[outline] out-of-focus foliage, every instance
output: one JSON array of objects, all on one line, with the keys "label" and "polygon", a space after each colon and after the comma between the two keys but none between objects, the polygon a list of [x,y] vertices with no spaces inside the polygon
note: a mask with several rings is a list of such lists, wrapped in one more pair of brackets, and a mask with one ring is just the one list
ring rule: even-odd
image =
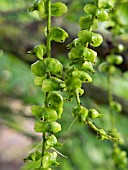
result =
[{"label": "out-of-focus foliage", "polygon": [[[2,107],[2,102],[4,98],[9,97],[22,100],[24,104],[41,104],[43,99],[43,93],[33,85],[33,76],[31,72],[29,63],[31,63],[36,59],[32,56],[29,56],[25,53],[35,45],[39,45],[38,39],[42,42],[45,41],[42,28],[43,24],[39,19],[36,13],[32,14],[28,13],[28,8],[33,4],[33,0],[0,0],[0,91],[1,101],[0,108],[1,124],[5,124],[19,132],[24,131],[28,132],[28,130],[21,127],[17,126],[17,122],[14,117],[13,109],[11,113]],[[103,141],[105,142],[100,141],[93,134],[90,134],[88,127],[80,126],[75,122],[69,131],[68,130],[73,120],[71,113],[74,104],[74,100],[68,104],[65,102],[65,111],[62,118],[62,132],[58,135],[60,141],[64,144],[60,151],[69,158],[63,160],[62,165],[56,169],[65,170],[83,170],[87,169],[90,170],[121,170],[116,167],[113,159],[112,158],[112,142]],[[105,42],[104,45],[106,45],[106,31],[108,36],[109,37],[114,37],[109,39],[109,43],[113,45],[124,42],[125,53],[123,53],[126,68],[124,73],[121,72],[122,67],[119,67],[112,79],[112,90],[114,95],[126,101],[124,107],[128,108],[128,73],[127,71],[128,67],[127,54],[126,54],[128,46],[127,42],[128,38],[128,5],[127,0],[112,0],[117,3],[110,16],[111,22],[101,23],[98,31],[103,33]],[[80,15],[83,15],[82,10],[83,6],[87,3],[93,3],[93,0],[61,0],[61,2],[66,2],[69,8],[67,14],[59,20],[53,20],[53,25],[56,23],[60,24],[68,30],[69,30],[71,37],[76,36],[76,33],[79,28],[78,24]],[[88,108],[95,108],[104,115],[101,121],[97,120],[94,122],[99,124],[109,131],[111,126],[111,123],[109,119],[109,109],[106,103],[99,102],[95,98],[87,96],[82,96],[82,104],[88,105]],[[115,113],[116,123],[117,130],[123,135],[125,141],[125,145],[120,145],[120,147],[128,153],[128,134],[127,130],[128,124],[128,112],[124,115],[119,113]],[[93,85],[102,89],[107,90],[107,80],[106,75],[100,72],[96,65],[96,72],[93,76]],[[62,62],[66,65],[67,63],[65,47],[62,49],[55,43],[53,54]],[[99,50],[99,55],[102,59],[96,62],[104,61],[105,56],[102,56],[102,51]],[[24,166],[23,170],[30,170],[31,163]],[[93,96],[97,95],[103,98],[102,93],[97,93],[97,90],[93,95]],[[107,46],[105,46],[105,50],[109,53],[111,49]],[[113,32],[109,34],[108,29]],[[21,122],[23,117],[21,116]]]}]

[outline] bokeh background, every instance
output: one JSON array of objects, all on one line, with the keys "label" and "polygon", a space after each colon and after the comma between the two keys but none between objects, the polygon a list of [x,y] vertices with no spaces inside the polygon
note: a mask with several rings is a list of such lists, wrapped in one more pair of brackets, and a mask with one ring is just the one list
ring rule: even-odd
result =
[{"label": "bokeh background", "polygon": [[[36,142],[40,141],[41,136],[36,134],[33,129],[34,119],[31,113],[31,106],[37,104],[42,104],[44,95],[41,90],[34,86],[33,80],[34,76],[31,72],[30,65],[37,60],[35,56],[27,55],[27,51],[31,50],[34,46],[46,41],[43,30],[47,22],[40,20],[36,12],[32,13],[28,13],[28,8],[32,6],[34,2],[33,0],[0,0],[0,170],[19,170],[22,166],[22,170],[29,170],[33,165],[30,163],[24,165],[23,159]],[[118,47],[124,46],[124,50],[121,54],[125,60],[121,65],[117,66],[117,70],[112,79],[112,88],[114,99],[121,103],[122,107],[122,113],[115,113],[115,117],[116,127],[119,133],[121,133],[125,142],[119,147],[128,153],[128,9],[128,0],[112,0],[113,3],[116,3],[115,9],[111,11],[111,22],[100,23],[99,26],[98,32],[102,34],[104,38],[103,44],[99,47],[95,49],[98,53],[99,58],[95,65],[96,74],[93,75],[93,83],[85,85],[85,93],[81,99],[83,104],[89,108],[93,107],[105,116],[101,119],[94,122],[108,131],[111,129],[111,123],[109,115],[108,99],[107,94],[107,79],[106,74],[100,72],[98,67],[99,63],[103,62],[108,54],[114,49],[118,55]],[[87,126],[81,126],[76,121],[68,132],[68,130],[73,118],[71,112],[74,105],[76,105],[74,99],[73,101],[64,105],[64,111],[61,122],[62,124],[62,132],[58,134],[58,138],[64,144],[60,151],[69,158],[59,158],[62,162],[61,166],[56,169],[63,170],[121,170],[115,163],[112,157],[113,146],[111,141],[100,141],[94,132],[90,130]],[[60,0],[61,2],[65,2],[68,7],[68,12],[62,17],[56,19],[52,18],[52,25],[58,25],[63,28],[69,33],[69,37],[65,43],[61,44],[52,42],[52,56],[59,59],[66,66],[68,62],[68,52],[66,45],[70,43],[77,36],[77,32],[80,30],[79,25],[79,17],[84,14],[83,7],[87,2],[92,3],[94,0]],[[128,169],[128,167],[122,169]]]}]

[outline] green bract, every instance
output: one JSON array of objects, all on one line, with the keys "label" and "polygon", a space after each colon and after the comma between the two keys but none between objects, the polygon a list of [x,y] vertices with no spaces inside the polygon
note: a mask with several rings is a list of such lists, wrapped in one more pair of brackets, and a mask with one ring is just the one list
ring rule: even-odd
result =
[{"label": "green bract", "polygon": [[67,32],[65,32],[62,28],[58,27],[52,27],[51,30],[50,34],[51,40],[53,40],[57,42],[64,42],[65,40],[68,36]]},{"label": "green bract", "polygon": [[67,12],[67,7],[64,3],[60,2],[56,2],[56,3],[51,4],[51,15],[54,16],[58,17],[62,15]]},{"label": "green bract", "polygon": [[97,7],[96,6],[91,4],[87,4],[86,6],[85,4],[84,11],[88,14],[94,15],[96,13],[97,9]]},{"label": "green bract", "polygon": [[56,133],[60,131],[61,131],[61,125],[57,122],[36,122],[34,126],[34,128],[35,132],[39,132],[42,133],[43,132]]}]

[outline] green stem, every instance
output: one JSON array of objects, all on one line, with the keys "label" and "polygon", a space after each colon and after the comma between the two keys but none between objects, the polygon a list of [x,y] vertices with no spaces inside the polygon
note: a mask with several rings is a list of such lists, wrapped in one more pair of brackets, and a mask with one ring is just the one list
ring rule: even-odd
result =
[{"label": "green stem", "polygon": [[51,25],[51,0],[47,0],[47,43],[46,47],[47,51],[47,57],[50,58],[51,56],[51,41],[50,37]]},{"label": "green stem", "polygon": [[[50,37],[51,25],[51,0],[47,0],[46,4],[47,12],[47,41],[46,45],[47,53],[47,57],[50,58],[51,56],[51,41]],[[43,161],[43,157],[45,153],[45,144],[47,136],[47,134],[45,131],[42,135],[42,155],[41,164],[41,168],[43,166],[42,161]],[[45,101],[44,100],[45,106],[46,107],[48,107],[48,96],[49,92],[46,92]]]},{"label": "green stem", "polygon": [[79,94],[76,89],[75,96],[76,94],[76,99],[79,110],[81,107],[80,101]]},{"label": "green stem", "polygon": [[115,126],[115,125],[113,113],[111,106],[111,104],[113,100],[112,92],[111,83],[111,75],[109,72],[107,75],[108,89],[108,99],[110,114],[110,118],[112,125],[112,130]]}]

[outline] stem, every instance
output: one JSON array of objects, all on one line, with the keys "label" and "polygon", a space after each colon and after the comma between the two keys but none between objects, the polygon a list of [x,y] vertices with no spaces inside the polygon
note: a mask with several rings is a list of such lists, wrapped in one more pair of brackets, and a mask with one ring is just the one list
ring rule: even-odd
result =
[{"label": "stem", "polygon": [[79,110],[81,107],[80,101],[79,94],[77,91],[77,89],[75,93],[76,95],[76,99]]},{"label": "stem", "polygon": [[46,4],[47,2],[46,6],[47,4],[47,43],[46,47],[47,51],[47,57],[50,58],[51,56],[51,41],[50,37],[51,25],[51,0],[47,0]]},{"label": "stem", "polygon": [[111,106],[111,104],[113,100],[112,92],[111,83],[111,75],[109,72],[107,75],[108,89],[108,99],[110,114],[110,118],[112,125],[112,130],[114,127],[115,123],[113,114]]},{"label": "stem", "polygon": [[[50,37],[51,25],[51,0],[47,0],[46,4],[47,12],[47,41],[46,45],[47,53],[47,57],[50,58],[51,56],[51,41]],[[47,133],[45,132],[43,133],[42,134],[42,155],[41,153],[42,157],[41,162],[41,168],[43,166],[42,161],[43,161],[43,157],[45,153],[45,144],[47,136]],[[48,96],[49,92],[46,92],[45,100],[44,103],[45,103],[45,107],[48,107]]]}]

